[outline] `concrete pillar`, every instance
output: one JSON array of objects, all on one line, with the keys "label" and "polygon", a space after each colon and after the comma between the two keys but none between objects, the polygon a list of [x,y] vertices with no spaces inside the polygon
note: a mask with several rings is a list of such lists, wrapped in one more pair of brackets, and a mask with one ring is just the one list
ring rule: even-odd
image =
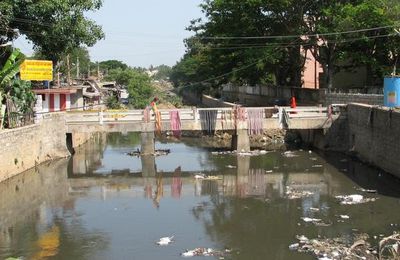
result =
[{"label": "concrete pillar", "polygon": [[237,156],[237,175],[240,176],[247,176],[249,172],[250,166],[250,161],[251,157],[249,156]]},{"label": "concrete pillar", "polygon": [[156,175],[157,170],[156,169],[155,156],[153,155],[143,155],[142,157],[141,155],[142,171],[142,175],[144,178],[151,177],[155,177]]},{"label": "concrete pillar", "polygon": [[155,136],[153,131],[151,132],[142,132],[141,135],[141,154],[144,155],[153,155],[155,152]]},{"label": "concrete pillar", "polygon": [[238,152],[250,152],[250,140],[247,129],[237,129],[236,133],[232,136],[232,150],[236,150]]}]

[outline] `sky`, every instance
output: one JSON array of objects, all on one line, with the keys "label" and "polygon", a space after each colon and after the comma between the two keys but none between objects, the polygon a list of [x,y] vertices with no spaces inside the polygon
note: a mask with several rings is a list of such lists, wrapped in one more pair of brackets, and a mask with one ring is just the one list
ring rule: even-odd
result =
[{"label": "sky", "polygon": [[[130,66],[141,67],[157,66],[163,64],[171,66],[175,65],[183,55],[185,51],[183,40],[193,34],[185,30],[192,19],[203,17],[199,5],[202,1],[196,0],[104,0],[102,8],[94,13],[88,13],[87,16],[101,25],[105,34],[105,39],[100,41],[94,46],[89,49],[90,56],[92,61],[101,61],[113,59],[119,60],[124,62]],[[31,53],[29,44],[20,37],[15,43],[16,47],[20,48],[29,55]]]}]

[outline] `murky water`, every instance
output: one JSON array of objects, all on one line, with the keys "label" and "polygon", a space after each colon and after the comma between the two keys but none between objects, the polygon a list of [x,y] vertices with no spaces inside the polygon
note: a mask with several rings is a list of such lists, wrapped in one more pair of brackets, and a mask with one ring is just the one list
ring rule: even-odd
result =
[{"label": "murky water", "polygon": [[[213,155],[210,149],[200,148],[199,141],[189,140],[172,143],[157,143],[157,148],[168,148],[172,150],[169,156],[141,158],[132,157],[125,154],[139,147],[139,137],[134,134],[124,135],[109,135],[106,139],[99,138],[79,149],[71,160],[59,160],[41,166],[0,184],[0,259],[23,256],[27,259],[181,259],[180,252],[198,247],[210,247],[221,250],[229,248],[234,251],[224,259],[314,259],[309,255],[290,251],[287,246],[296,241],[295,236],[303,234],[309,237],[333,237],[361,232],[366,232],[372,236],[381,234],[388,235],[400,228],[400,181],[394,178],[345,157],[333,154],[321,156],[314,152],[295,151],[295,157],[285,157],[278,151],[255,157],[238,157],[231,155]],[[355,205],[340,205],[334,195],[362,194],[367,197],[376,197],[378,201]],[[313,192],[312,196],[296,199],[288,199],[286,193],[289,188]],[[160,247],[155,244],[159,237],[174,235],[175,242],[168,246]],[[202,172],[220,177],[220,180],[194,180],[193,173]],[[302,217],[321,218],[329,226],[318,226],[302,221]],[[378,190],[378,194],[364,193],[359,188]],[[350,215],[350,220],[340,220],[342,214]],[[320,208],[317,213],[309,208]]]}]

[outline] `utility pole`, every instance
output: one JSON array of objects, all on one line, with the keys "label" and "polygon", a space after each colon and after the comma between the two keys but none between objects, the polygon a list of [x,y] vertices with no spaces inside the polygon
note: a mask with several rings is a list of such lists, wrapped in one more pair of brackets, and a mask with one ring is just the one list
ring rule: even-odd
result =
[{"label": "utility pole", "polygon": [[77,67],[76,78],[79,79],[80,77],[80,68],[79,57],[77,57]]},{"label": "utility pole", "polygon": [[99,64],[97,61],[97,75],[99,81],[100,79],[100,73]]},{"label": "utility pole", "polygon": [[70,56],[68,53],[67,58],[67,81],[69,87],[71,85],[71,81],[70,66]]}]

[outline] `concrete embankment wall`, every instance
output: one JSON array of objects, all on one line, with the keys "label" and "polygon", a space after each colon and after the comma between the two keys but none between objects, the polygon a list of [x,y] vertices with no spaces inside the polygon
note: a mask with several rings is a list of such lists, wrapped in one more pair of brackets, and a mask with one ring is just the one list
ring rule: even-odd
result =
[{"label": "concrete embankment wall", "polygon": [[383,95],[379,94],[365,94],[343,93],[331,93],[326,89],[314,89],[291,87],[263,86],[237,86],[229,84],[223,86],[222,95],[227,101],[236,102],[249,106],[269,106],[275,104],[284,105],[283,103],[289,104],[289,99],[294,95],[296,98],[299,105],[316,105],[320,104],[324,105],[337,104],[360,103],[375,105],[383,105]]},{"label": "concrete embankment wall", "polygon": [[372,106],[360,104],[350,104],[348,107],[349,141],[350,147],[350,151],[354,153],[362,160],[377,166],[382,169],[395,175],[400,178],[400,111],[392,111],[387,108],[377,108]]},{"label": "concrete embankment wall", "polygon": [[[44,162],[58,158],[63,158],[69,156],[70,152],[67,147],[67,141],[65,119],[64,113],[52,113],[44,116],[40,123],[34,125],[13,129],[0,131],[0,182],[31,168],[36,166]],[[93,134],[84,133],[72,134],[72,147],[74,148],[81,145],[91,138]]]},{"label": "concrete embankment wall", "polygon": [[337,104],[359,103],[360,103],[372,105],[383,105],[384,100],[384,96],[379,94],[362,94],[342,93],[326,93],[324,99],[324,105]]}]

